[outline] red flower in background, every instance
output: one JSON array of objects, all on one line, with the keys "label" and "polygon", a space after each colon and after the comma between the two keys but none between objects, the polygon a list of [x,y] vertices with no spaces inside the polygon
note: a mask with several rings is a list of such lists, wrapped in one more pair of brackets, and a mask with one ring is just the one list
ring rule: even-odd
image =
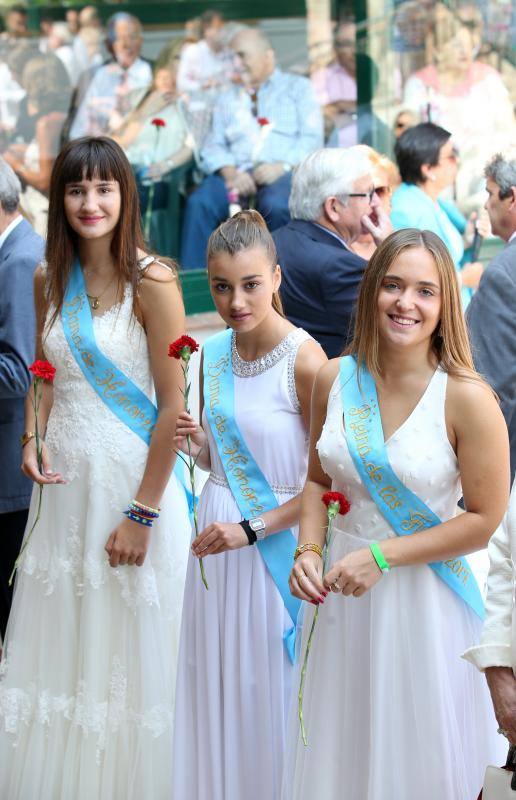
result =
[{"label": "red flower in background", "polygon": [[183,335],[169,345],[168,355],[179,360],[185,360],[189,359],[193,352],[197,352],[199,348],[199,344],[191,337],[187,335]]},{"label": "red flower in background", "polygon": [[45,360],[37,360],[27,369],[34,375],[36,379],[41,379],[49,382],[53,382],[56,371],[55,367],[49,362]]},{"label": "red flower in background", "polygon": [[257,120],[258,124],[262,127],[267,125],[270,124],[268,118],[264,117],[258,117]]},{"label": "red flower in background", "polygon": [[155,118],[151,120],[151,124],[155,126],[156,127],[164,127],[166,126],[166,122],[161,118]]},{"label": "red flower in background", "polygon": [[337,513],[343,515],[349,512],[350,508],[350,504],[346,497],[342,493],[338,492],[329,491],[324,494],[321,499],[328,509],[331,505],[338,506]]}]

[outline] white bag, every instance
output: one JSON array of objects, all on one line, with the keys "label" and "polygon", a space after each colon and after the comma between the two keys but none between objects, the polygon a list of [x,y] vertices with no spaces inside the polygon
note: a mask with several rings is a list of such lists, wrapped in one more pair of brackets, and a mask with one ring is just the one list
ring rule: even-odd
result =
[{"label": "white bag", "polygon": [[[516,800],[516,773],[500,768],[492,766],[488,766],[486,770],[482,796],[482,800]],[[514,788],[511,788],[511,783],[514,783]]]}]

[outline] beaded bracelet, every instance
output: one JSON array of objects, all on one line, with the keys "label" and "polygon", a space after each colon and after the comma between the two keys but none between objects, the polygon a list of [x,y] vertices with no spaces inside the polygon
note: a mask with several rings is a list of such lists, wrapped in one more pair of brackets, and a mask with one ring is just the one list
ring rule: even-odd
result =
[{"label": "beaded bracelet", "polygon": [[133,521],[145,526],[149,527],[153,527],[153,520],[136,513],[130,509],[127,510],[122,513]]},{"label": "beaded bracelet", "polygon": [[130,504],[134,506],[143,512],[147,512],[155,516],[159,516],[160,508],[155,508],[145,505],[137,500],[133,499]]},{"label": "beaded bracelet", "polygon": [[131,502],[129,505],[129,509],[137,515],[153,520],[159,518],[159,513],[155,512],[151,512],[143,510],[138,506]]}]

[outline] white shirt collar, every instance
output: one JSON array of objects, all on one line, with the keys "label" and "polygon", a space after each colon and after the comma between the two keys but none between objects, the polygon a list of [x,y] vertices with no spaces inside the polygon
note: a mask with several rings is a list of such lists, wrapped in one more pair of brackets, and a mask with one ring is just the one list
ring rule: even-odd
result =
[{"label": "white shirt collar", "polygon": [[347,242],[340,236],[335,232],[325,226],[324,226],[317,222],[314,222],[314,224],[322,230],[329,234],[339,241],[347,250],[351,251],[351,249]]},{"label": "white shirt collar", "polygon": [[514,230],[508,241],[509,242],[514,241],[512,240],[516,239],[516,230]]},{"label": "white shirt collar", "polygon": [[1,235],[0,233],[0,250],[1,250],[6,240],[10,234],[18,225],[23,219],[23,217],[20,213],[7,227]]}]

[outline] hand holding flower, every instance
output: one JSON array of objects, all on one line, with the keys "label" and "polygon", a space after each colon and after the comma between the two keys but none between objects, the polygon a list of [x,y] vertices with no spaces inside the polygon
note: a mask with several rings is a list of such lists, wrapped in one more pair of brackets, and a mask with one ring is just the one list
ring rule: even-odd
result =
[{"label": "hand holding flower", "polygon": [[312,551],[305,551],[295,561],[289,580],[290,589],[292,594],[302,600],[314,603],[324,602],[324,598],[328,592],[322,581],[323,569],[323,562],[321,557],[316,553]]},{"label": "hand holding flower", "polygon": [[51,467],[50,455],[47,447],[44,441],[40,439],[41,463],[41,472],[39,468],[37,448],[35,437],[25,445],[22,452],[23,456],[21,468],[23,473],[29,478],[40,485],[47,484],[65,484],[66,482],[62,476],[58,473],[54,473]]},{"label": "hand holding flower", "polygon": [[[207,438],[202,428],[192,416],[188,412],[184,411],[178,415],[174,440],[174,445],[175,449],[187,454],[191,453],[195,460],[196,460],[203,449],[207,449]],[[190,451],[189,451],[187,437],[190,437]]]},{"label": "hand holding flower", "polygon": [[239,549],[249,545],[247,536],[241,525],[237,523],[226,523],[214,522],[209,525],[196,537],[192,543],[192,551],[195,556],[201,558],[230,550]]}]

